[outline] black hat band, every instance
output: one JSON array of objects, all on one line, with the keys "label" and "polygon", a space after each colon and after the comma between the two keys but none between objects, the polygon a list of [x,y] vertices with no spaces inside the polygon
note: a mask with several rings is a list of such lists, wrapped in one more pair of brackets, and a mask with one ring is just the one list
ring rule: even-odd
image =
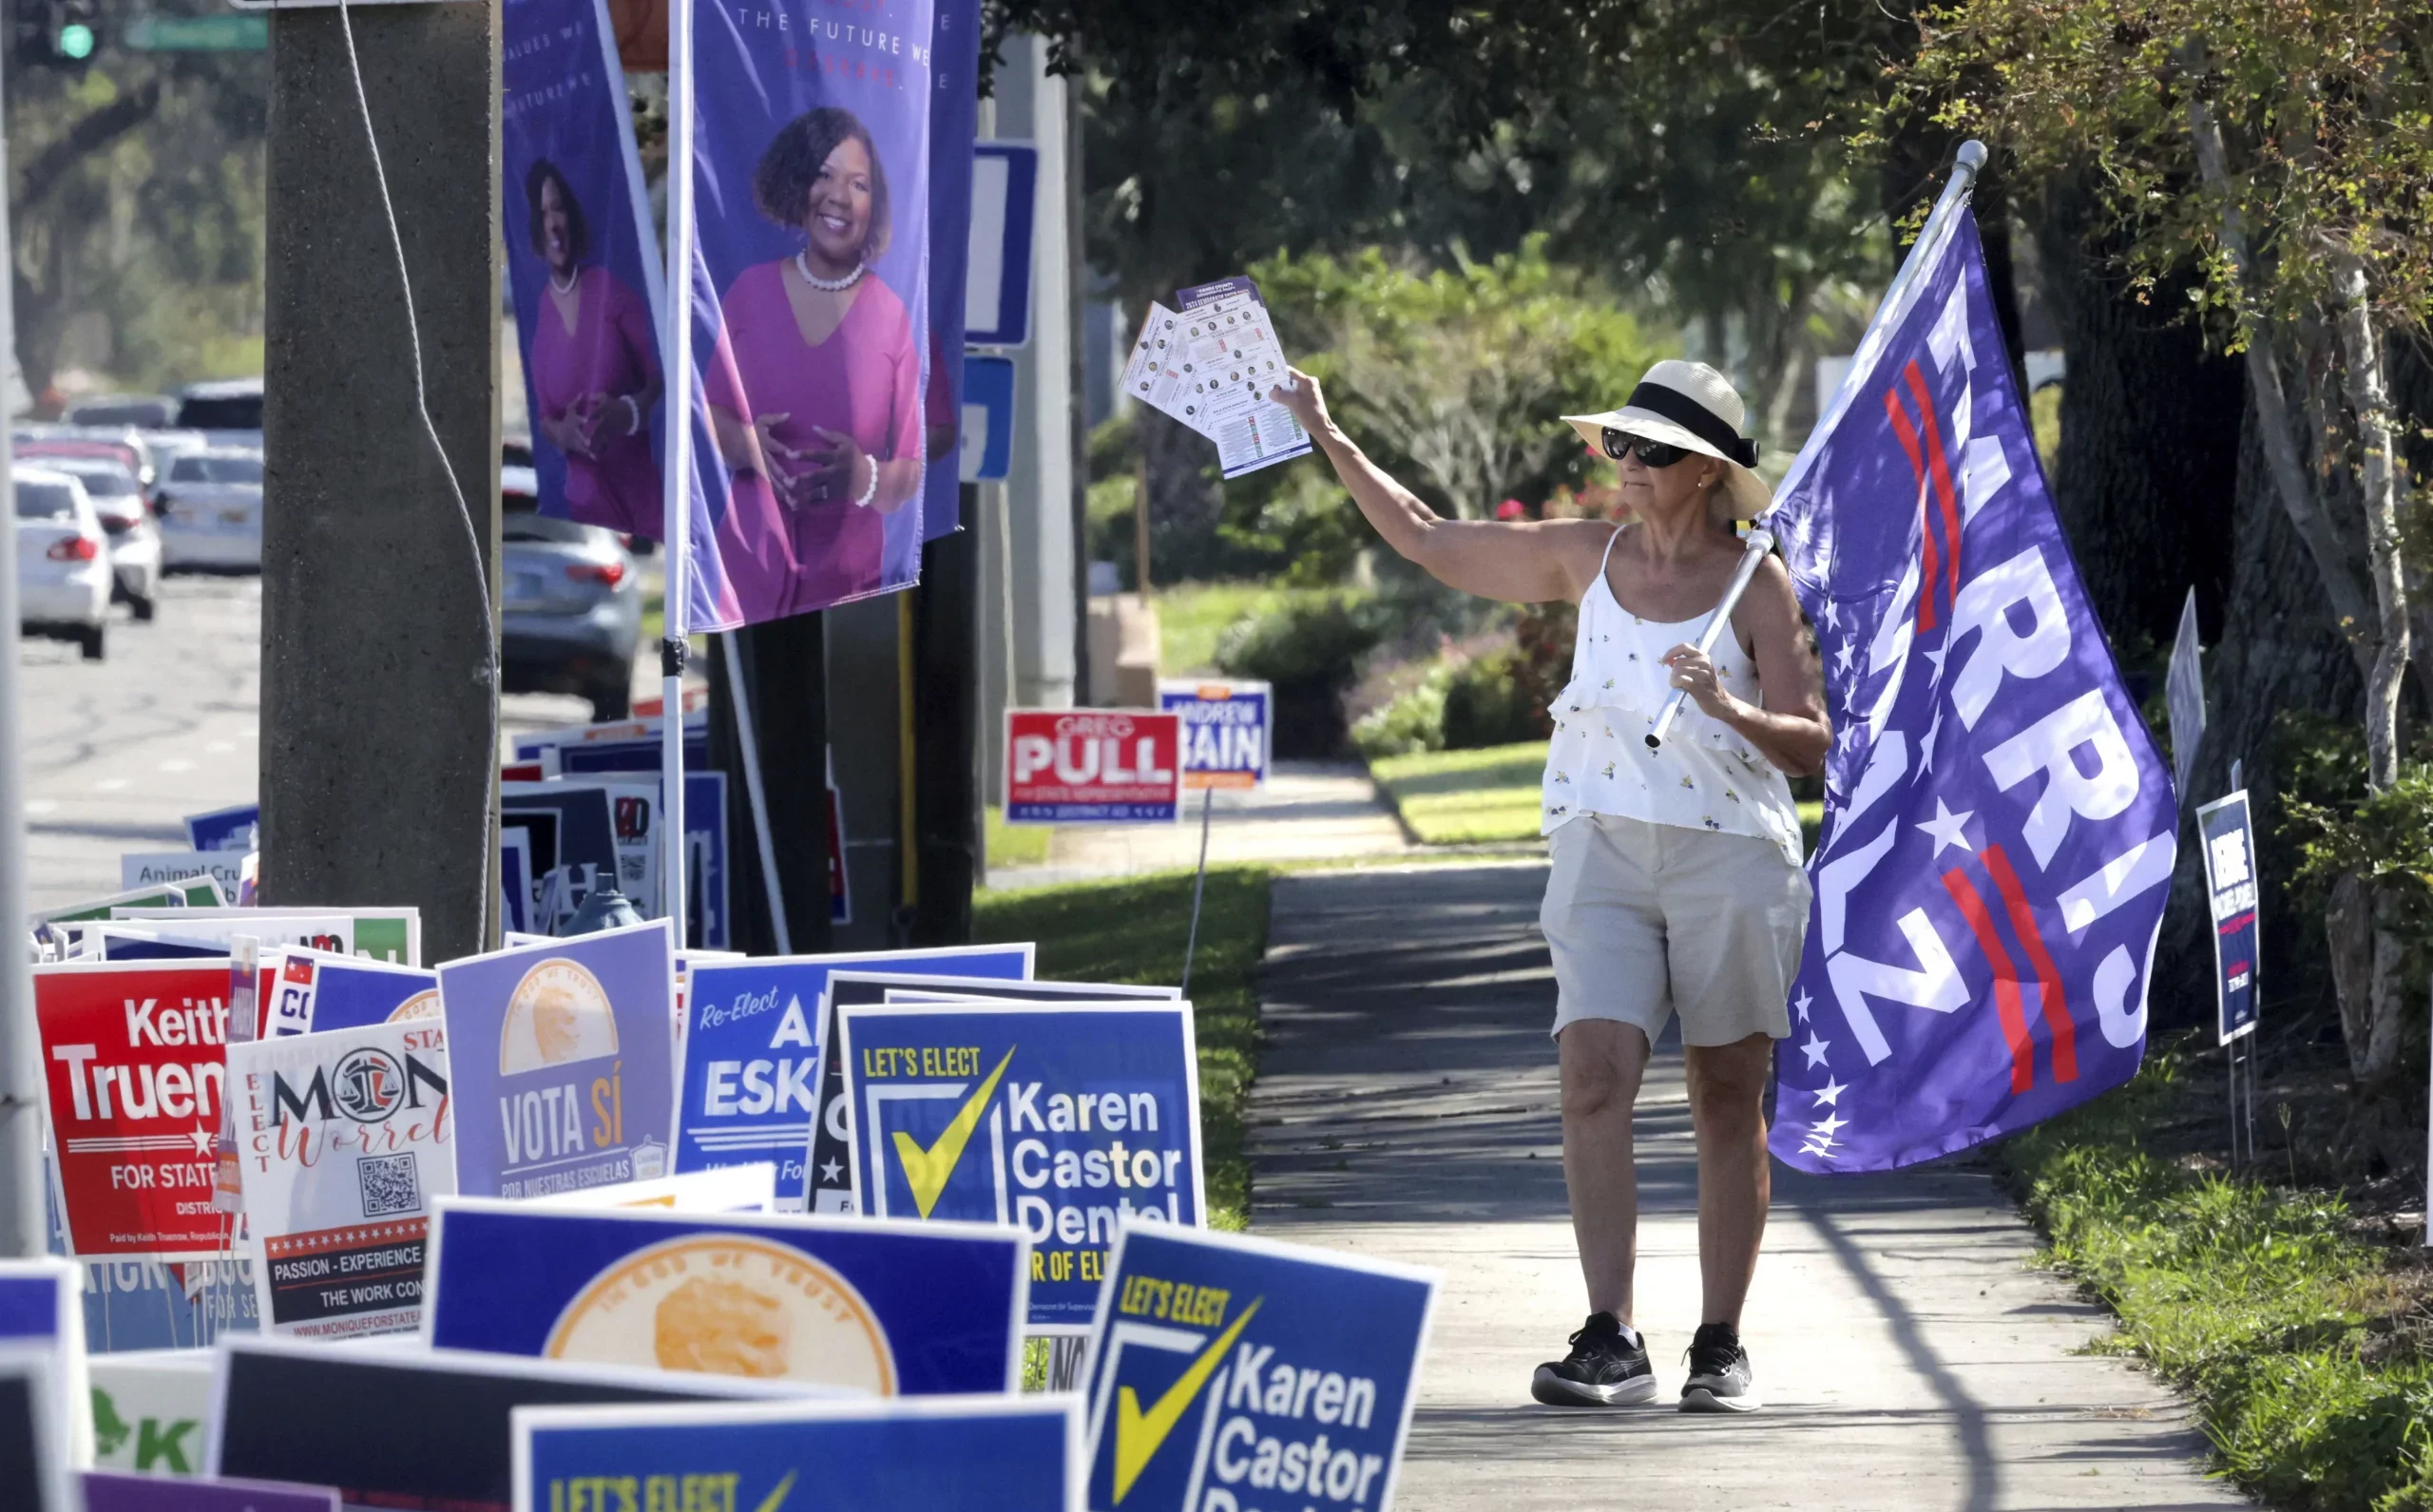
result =
[{"label": "black hat band", "polygon": [[1744,468],[1755,468],[1758,454],[1758,444],[1738,434],[1732,427],[1686,394],[1659,384],[1642,382],[1634,389],[1624,407],[1648,411],[1679,426],[1715,448],[1723,457]]}]

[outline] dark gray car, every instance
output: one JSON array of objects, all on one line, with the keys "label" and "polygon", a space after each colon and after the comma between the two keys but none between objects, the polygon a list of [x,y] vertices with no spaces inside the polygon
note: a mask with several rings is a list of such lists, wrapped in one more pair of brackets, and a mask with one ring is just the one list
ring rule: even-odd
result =
[{"label": "dark gray car", "polygon": [[642,591],[635,565],[619,535],[604,528],[537,514],[537,482],[532,469],[511,466],[502,469],[503,691],[574,694],[590,699],[595,720],[623,719],[630,712],[631,684],[641,628]]}]

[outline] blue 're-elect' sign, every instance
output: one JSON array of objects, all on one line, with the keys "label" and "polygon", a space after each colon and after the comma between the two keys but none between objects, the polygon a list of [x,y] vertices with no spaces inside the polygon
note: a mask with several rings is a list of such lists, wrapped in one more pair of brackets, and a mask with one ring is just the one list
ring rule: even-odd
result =
[{"label": "blue 're-elect' sign", "polygon": [[999,481],[1009,476],[1014,410],[1015,365],[1009,358],[967,354],[963,360],[964,389],[961,407],[960,476],[962,482]]},{"label": "blue 're-elect' sign", "polygon": [[1190,789],[1255,789],[1264,785],[1268,774],[1273,734],[1273,691],[1267,682],[1215,679],[1162,679],[1158,686],[1159,709],[1179,716],[1183,788]]},{"label": "blue 're-elect' sign", "polygon": [[2257,863],[2248,794],[2243,789],[2197,810],[2217,962],[2217,1039],[2222,1045],[2254,1030],[2258,1021],[2257,982],[2260,953]]},{"label": "blue 're-elect' sign", "polygon": [[596,1364],[794,1380],[883,1395],[1014,1391],[1019,1386],[1025,1248],[1019,1233],[1006,1226],[916,1224],[793,1215],[682,1215],[644,1209],[584,1210],[439,1197],[431,1223],[424,1335],[429,1346]]},{"label": "blue 're-elect' sign", "polygon": [[1028,1322],[1034,1331],[1082,1331],[1096,1311],[1107,1252],[1126,1215],[1195,1228],[1205,1221],[1195,1043],[1190,1005],[1134,1001],[1090,1005],[839,1005],[839,1058],[853,1107],[856,1188],[873,1216],[1013,1222],[1032,1245]]},{"label": "blue 're-elect' sign", "polygon": [[515,1512],[564,1512],[576,1506],[612,1508],[917,1508],[921,1512],[1064,1512],[1077,1505],[1083,1464],[1079,1405],[1072,1398],[994,1397],[660,1406],[643,1408],[517,1408],[513,1416],[518,1471]]},{"label": "blue 're-elect' sign", "polygon": [[1389,1505],[1409,1422],[1438,1276],[1433,1273],[1252,1237],[1132,1223],[1122,1227],[1092,1338],[1083,1400],[1090,1448],[1086,1506],[1119,1512],[1377,1512]]},{"label": "blue 're-elect' sign", "polygon": [[763,1161],[776,1163],[779,1211],[800,1211],[807,1205],[810,1151],[824,1089],[821,1048],[825,1036],[823,996],[830,972],[852,967],[1015,980],[1028,978],[1032,952],[1028,946],[749,959],[695,965],[690,974],[680,1066],[675,1170],[679,1174]]}]

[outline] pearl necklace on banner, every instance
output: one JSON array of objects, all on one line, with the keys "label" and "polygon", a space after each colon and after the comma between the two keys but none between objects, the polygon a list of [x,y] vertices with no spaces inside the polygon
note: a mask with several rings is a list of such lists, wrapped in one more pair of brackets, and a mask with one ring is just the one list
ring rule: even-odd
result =
[{"label": "pearl necklace on banner", "polygon": [[827,292],[841,292],[852,287],[858,282],[867,271],[867,265],[858,265],[848,275],[838,279],[826,279],[814,275],[808,267],[805,252],[798,252],[794,259],[799,275],[810,287]]},{"label": "pearl necklace on banner", "polygon": [[562,296],[574,294],[580,278],[580,268],[572,272],[565,282],[560,283],[553,269],[549,274],[549,281],[554,291]]}]

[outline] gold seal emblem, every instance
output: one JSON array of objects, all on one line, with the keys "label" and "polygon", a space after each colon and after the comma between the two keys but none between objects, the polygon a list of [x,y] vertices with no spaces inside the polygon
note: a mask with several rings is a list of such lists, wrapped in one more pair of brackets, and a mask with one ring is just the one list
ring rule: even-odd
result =
[{"label": "gold seal emblem", "polygon": [[799,1252],[757,1237],[734,1234],[697,1234],[662,1242],[619,1260],[595,1276],[562,1311],[544,1349],[546,1357],[582,1362],[811,1382],[891,1396],[897,1389],[891,1349],[876,1316],[852,1285],[831,1269]]},{"label": "gold seal emblem", "polygon": [[609,997],[595,976],[577,961],[551,957],[529,968],[510,996],[502,1029],[499,1057],[499,1073],[508,1075],[617,1054],[618,1032]]},{"label": "gold seal emblem", "polygon": [[388,1023],[424,1019],[437,1019],[443,1016],[437,989],[427,989],[405,1000],[388,1017]]}]

